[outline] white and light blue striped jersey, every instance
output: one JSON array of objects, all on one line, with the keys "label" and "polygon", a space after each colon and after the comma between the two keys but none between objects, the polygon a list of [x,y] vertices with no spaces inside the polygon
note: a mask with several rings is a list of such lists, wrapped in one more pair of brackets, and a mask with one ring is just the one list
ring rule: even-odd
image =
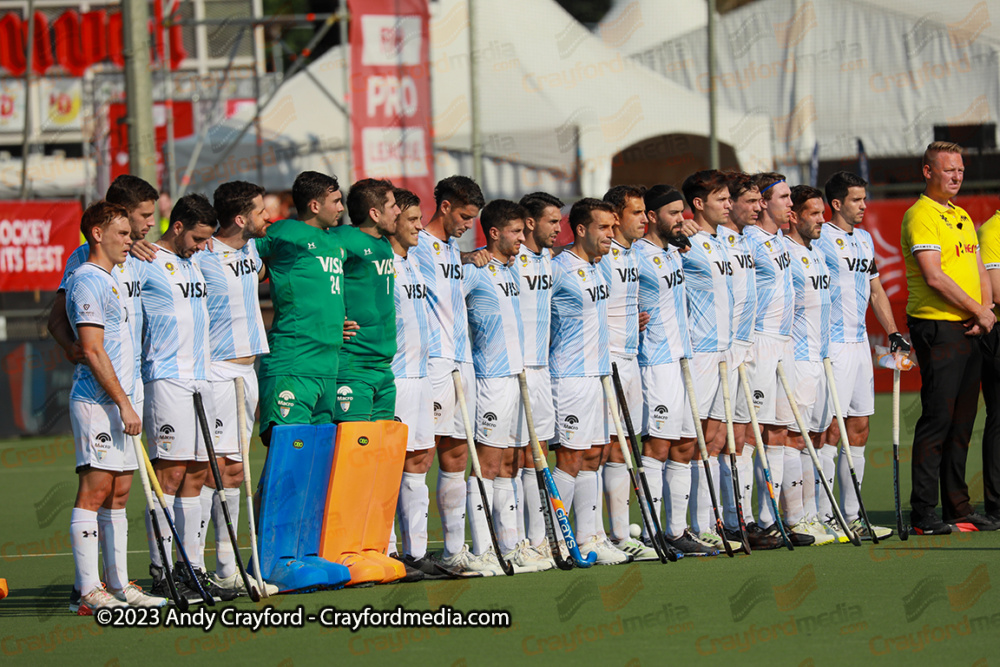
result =
[{"label": "white and light blue striped jersey", "polygon": [[397,350],[391,366],[395,378],[421,378],[427,376],[427,361],[429,354],[429,318],[427,300],[427,289],[416,259],[411,252],[405,257],[394,253],[393,266],[395,275],[394,288],[394,298],[396,318],[396,332]]},{"label": "white and light blue striped jersey", "polygon": [[650,319],[640,337],[638,360],[640,367],[672,363],[683,357],[690,358],[692,354],[686,314],[686,293],[680,253],[673,247],[661,248],[646,239],[641,239],[632,246],[638,263],[639,281],[638,307],[640,311],[649,313]]},{"label": "white and light blue striped jersey", "polygon": [[757,308],[755,324],[755,331],[786,337],[791,336],[794,313],[794,291],[791,279],[790,267],[791,257],[780,234],[769,234],[757,226],[750,225],[745,228],[744,237],[754,259],[757,296]]},{"label": "white and light blue striped jersey", "polygon": [[725,246],[717,235],[712,235],[704,231],[700,231],[690,238],[691,250],[681,254],[687,303],[687,319],[693,353],[727,351],[731,346],[733,338],[733,321],[732,264]]},{"label": "white and light blue striped jersey", "polygon": [[610,344],[607,320],[607,308],[610,290],[597,266],[580,258],[569,249],[556,256],[553,262],[553,279],[552,308],[550,332],[551,338],[549,370],[552,377],[590,377],[611,374],[610,357]]},{"label": "white and light blue striped jersey", "polygon": [[[127,255],[125,262],[112,268],[112,275],[117,279],[122,305],[127,311],[130,328],[133,337],[132,344],[135,354],[135,382],[141,381],[141,365],[143,317],[141,305],[141,288],[137,266],[144,261]],[[89,244],[83,244],[73,251],[68,260],[58,290],[65,291],[69,278],[76,268],[86,262],[89,256]]]},{"label": "white and light blue striped jersey", "polygon": [[464,290],[466,294],[473,361],[477,378],[505,377],[518,374],[524,369],[523,332],[519,300],[519,281],[516,272],[493,257],[485,266],[479,268],[469,265],[464,271]]},{"label": "white and light blue striped jersey", "polygon": [[153,261],[141,265],[142,306],[144,313],[142,379],[146,382],[163,379],[207,380],[210,362],[209,318],[207,304],[207,287],[201,271],[190,258],[184,259],[161,247]]},{"label": "white and light blue striped jersey", "polygon": [[821,237],[812,243],[821,254],[830,273],[831,285],[831,341],[839,343],[867,342],[866,315],[871,293],[871,281],[879,276],[876,264],[873,239],[867,231],[855,228],[853,233],[845,232],[830,222],[822,226]]},{"label": "white and light blue striped jersey", "polygon": [[444,242],[421,229],[417,246],[408,251],[416,257],[427,288],[427,301],[431,317],[429,357],[434,358],[444,358],[464,362],[472,362],[468,331],[468,321],[462,283],[463,268],[459,249],[454,239]]},{"label": "white and light blue striped jersey", "polygon": [[812,248],[807,248],[786,237],[784,240],[791,256],[791,268],[795,298],[793,330],[792,336],[795,349],[795,359],[801,361],[821,361],[829,355],[831,305],[830,275],[824,262],[813,241]]},{"label": "white and light blue striped jersey", "polygon": [[734,340],[752,343],[755,326],[757,302],[756,280],[754,262],[749,246],[743,234],[720,226],[718,234],[726,246],[732,264],[733,275],[734,319],[733,326]]},{"label": "white and light blue striped jersey", "polygon": [[627,248],[616,240],[612,240],[610,252],[602,258],[597,265],[610,289],[610,296],[608,302],[608,326],[612,353],[630,357],[637,355],[639,342],[638,305],[638,263],[632,248]]},{"label": "white and light blue striped jersey", "polygon": [[192,259],[201,271],[208,289],[207,305],[210,323],[209,328],[212,361],[223,361],[245,357],[267,354],[269,350],[258,297],[259,272],[263,264],[252,238],[240,250],[229,247],[216,238],[213,242],[213,250],[207,250],[196,253]]},{"label": "white and light blue striped jersey", "polygon": [[[117,280],[111,273],[94,263],[85,262],[76,268],[65,282],[66,308],[69,321],[78,339],[81,325],[92,325],[104,328],[103,347],[109,358],[120,385],[125,393],[131,397],[134,389],[136,356],[133,345],[133,335],[130,329],[129,315],[124,304],[124,298]],[[75,368],[70,396],[71,400],[108,405],[114,402],[100,385],[87,364],[79,363]]]},{"label": "white and light blue striped jersey", "polygon": [[551,302],[553,276],[551,250],[543,247],[540,253],[535,253],[522,244],[513,266],[519,279],[520,293],[519,298],[524,334],[524,357],[525,367],[548,367],[549,357]]}]

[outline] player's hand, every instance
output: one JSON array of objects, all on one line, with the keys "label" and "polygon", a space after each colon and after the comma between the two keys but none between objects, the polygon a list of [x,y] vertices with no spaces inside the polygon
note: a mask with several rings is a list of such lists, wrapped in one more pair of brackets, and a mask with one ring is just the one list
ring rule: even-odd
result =
[{"label": "player's hand", "polygon": [[911,350],[911,346],[898,331],[888,335],[888,339],[890,344],[890,352],[895,355],[897,353],[903,356],[908,356]]},{"label": "player's hand", "polygon": [[978,326],[982,331],[983,334],[990,332],[996,323],[996,317],[992,308],[987,306],[977,313],[973,319],[974,324]]},{"label": "player's hand", "polygon": [[645,331],[647,325],[650,320],[650,313],[640,310],[638,320],[639,331],[641,332]]},{"label": "player's hand", "polygon": [[135,258],[145,261],[152,261],[155,259],[158,247],[154,244],[144,240],[133,241],[130,253]]},{"label": "player's hand", "polygon": [[71,346],[64,351],[66,357],[68,361],[74,364],[85,363],[85,358],[82,346],[78,340],[73,342]]},{"label": "player's hand", "polygon": [[343,330],[343,342],[345,343],[349,342],[353,337],[357,335],[356,333],[360,328],[359,324],[355,321],[345,319]]},{"label": "player's hand", "polygon": [[126,401],[126,405],[122,408],[120,407],[121,416],[125,433],[130,436],[140,435],[142,427],[141,419],[135,411],[131,403]]},{"label": "player's hand", "polygon": [[470,263],[474,265],[478,268],[485,266],[490,260],[490,253],[484,248],[483,248],[466,253],[461,253],[461,262],[464,264]]},{"label": "player's hand", "polygon": [[681,225],[681,231],[684,236],[689,237],[693,236],[699,232],[700,228],[697,223],[695,223],[693,219],[684,219]]}]

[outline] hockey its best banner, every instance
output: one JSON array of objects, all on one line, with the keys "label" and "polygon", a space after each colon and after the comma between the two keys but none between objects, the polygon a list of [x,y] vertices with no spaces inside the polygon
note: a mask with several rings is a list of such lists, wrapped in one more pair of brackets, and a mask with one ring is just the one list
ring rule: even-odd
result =
[{"label": "hockey its best banner", "polygon": [[79,201],[2,201],[0,205],[0,292],[10,292],[57,289],[67,260],[72,251],[80,244],[80,221],[82,210]]},{"label": "hockey its best banner", "polygon": [[433,208],[434,173],[433,168],[430,72],[429,67],[429,13],[427,0],[354,0],[349,2],[350,15],[351,85],[350,97],[355,171],[354,178],[389,178],[396,186],[411,190],[420,198],[427,220]]}]

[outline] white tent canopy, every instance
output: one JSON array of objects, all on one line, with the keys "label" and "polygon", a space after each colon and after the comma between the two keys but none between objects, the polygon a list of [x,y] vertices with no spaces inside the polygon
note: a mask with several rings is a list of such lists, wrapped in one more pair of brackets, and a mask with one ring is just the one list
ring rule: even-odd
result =
[{"label": "white tent canopy", "polygon": [[[720,101],[731,108],[771,117],[774,128],[773,152],[779,162],[807,164],[817,142],[821,159],[845,159],[857,154],[857,139],[861,139],[870,157],[918,155],[933,138],[933,126],[995,122],[1000,105],[1000,21],[991,21],[986,1],[960,0],[948,4],[946,22],[940,4],[923,0],[815,2],[811,0],[759,0],[720,17],[717,30],[717,85]],[[622,47],[639,62],[697,93],[708,92],[707,30],[699,29],[652,46]]]},{"label": "white tent canopy", "polygon": [[[513,0],[503,3],[477,3],[477,72],[483,154],[491,158],[484,173],[486,192],[492,196],[516,196],[539,187],[565,193],[579,173],[583,195],[601,195],[610,183],[612,160],[620,151],[644,140],[668,134],[708,135],[708,105],[704,94],[694,93],[631,61],[590,33],[551,0]],[[265,188],[288,188],[297,172],[308,167],[345,174],[346,125],[343,110],[343,50],[332,49],[284,85],[262,114]],[[468,20],[465,0],[442,0],[434,5],[431,29],[431,70],[437,171],[452,173],[460,167],[469,172],[467,154],[471,145]],[[216,165],[222,149],[250,118],[246,113],[211,129],[191,181],[193,189],[209,189],[222,180],[256,178],[256,145],[253,131],[244,136],[229,158]],[[770,119],[763,116],[719,109],[719,140],[732,146],[743,168],[753,170],[771,166]],[[177,142],[177,165],[185,166],[197,142],[192,138]],[[513,174],[511,165],[530,165],[530,173]]]},{"label": "white tent canopy", "polygon": [[596,33],[607,46],[631,53],[643,51],[691,31],[706,28],[708,17],[708,3],[704,1],[678,0],[616,0],[597,26]]}]

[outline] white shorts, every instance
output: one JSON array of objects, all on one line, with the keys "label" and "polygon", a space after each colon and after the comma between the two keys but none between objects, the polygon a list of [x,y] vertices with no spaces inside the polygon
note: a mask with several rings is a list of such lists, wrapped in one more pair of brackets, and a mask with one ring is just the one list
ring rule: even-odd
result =
[{"label": "white shorts", "polygon": [[610,442],[609,431],[609,412],[600,377],[582,377],[552,378],[556,421],[556,436],[560,446],[570,449],[584,450],[596,445],[603,445]]},{"label": "white shorts", "polygon": [[[731,353],[727,350],[720,352],[694,353],[693,358],[689,361],[698,408],[699,417],[703,420],[711,418],[721,422],[725,420],[724,403],[720,374],[719,363],[724,360],[730,362]],[[690,404],[685,394],[685,406],[683,410],[682,436],[688,438],[697,436]],[[735,385],[736,371],[730,363],[729,378],[731,399],[735,394]]]},{"label": "white shorts", "polygon": [[[635,426],[635,420],[640,418],[644,414],[643,409],[644,401],[642,379],[637,357],[626,357],[611,353],[611,361],[617,364],[623,390],[627,404],[629,414]],[[609,427],[611,435],[617,436],[614,421],[609,414]],[[627,427],[622,416],[622,427],[626,430],[625,434],[627,438]],[[612,384],[614,390],[613,378],[609,378]],[[622,415],[623,411],[618,413]]]},{"label": "white shorts", "polygon": [[[528,386],[530,402],[536,435],[541,442],[551,441],[555,435],[555,411],[553,397],[552,383],[548,367],[526,367],[525,372]],[[526,441],[528,437],[527,432],[518,434],[518,441]]]},{"label": "white shorts", "polygon": [[[833,409],[828,390],[828,385],[823,363],[815,361],[805,361],[795,360],[794,365],[794,391],[795,399],[807,428],[812,433],[821,433],[829,427],[833,418]],[[799,428],[797,424],[789,425],[789,430],[799,434]]]},{"label": "white shorts", "polygon": [[830,343],[830,357],[834,372],[834,377],[840,403],[845,418],[851,416],[868,416],[874,414],[874,381],[872,355],[867,341],[852,343]]},{"label": "white shorts", "polygon": [[246,421],[244,425],[245,438],[248,445],[252,436],[255,415],[259,394],[257,378],[253,364],[242,364],[226,361],[212,361],[210,374],[216,409],[214,436],[214,444],[217,456],[240,462],[242,458],[237,426],[238,420],[236,397],[235,378],[242,377],[244,386]]},{"label": "white shorts", "polygon": [[139,415],[143,415],[144,397],[144,386],[141,380],[137,378],[134,384],[134,387],[131,399],[134,408]]},{"label": "white shorts", "polygon": [[408,426],[407,443],[406,451],[411,452],[429,449],[435,447],[434,420],[434,398],[430,377],[421,378],[395,378],[396,396],[394,419]]},{"label": "white shorts", "polygon": [[215,422],[215,407],[213,386],[209,381],[192,380],[162,379],[145,383],[144,424],[151,458],[161,458],[172,461],[192,461],[207,462],[209,457],[193,402],[193,395],[196,390],[201,394],[209,426]]},{"label": "white shorts", "polygon": [[476,397],[475,374],[473,364],[441,358],[429,358],[428,363],[428,376],[432,382],[434,419],[434,431],[436,436],[447,436],[463,440],[467,438],[464,420],[457,402],[452,372],[456,368],[460,370],[461,377],[470,419],[474,419],[476,414]]},{"label": "white shorts", "polygon": [[780,361],[794,393],[795,374],[794,369],[794,344],[793,340],[756,332],[753,356],[746,364],[749,382],[753,393],[753,401],[757,411],[758,422],[763,425],[778,426],[792,426],[795,420],[781,383],[777,375],[777,365]]},{"label": "white shorts", "polygon": [[684,385],[681,367],[679,361],[674,363],[642,367],[641,372],[644,406],[642,421],[642,435],[669,440],[677,440],[681,437],[682,425],[684,421],[684,410],[686,406]]},{"label": "white shorts", "polygon": [[135,449],[130,438],[124,432],[119,408],[115,404],[104,405],[74,400],[70,400],[70,419],[75,442],[77,473],[88,467],[113,472],[124,472],[136,470],[138,466]]},{"label": "white shorts", "polygon": [[490,378],[477,378],[476,383],[477,400],[476,429],[476,443],[501,448],[524,446],[528,441],[528,434],[521,397],[518,375]]},{"label": "white shorts", "polygon": [[736,390],[731,394],[733,406],[733,423],[746,424],[750,423],[750,412],[738,373],[740,363],[747,364],[754,353],[755,347],[753,343],[734,340],[730,353],[730,363],[731,369],[736,371]]}]

